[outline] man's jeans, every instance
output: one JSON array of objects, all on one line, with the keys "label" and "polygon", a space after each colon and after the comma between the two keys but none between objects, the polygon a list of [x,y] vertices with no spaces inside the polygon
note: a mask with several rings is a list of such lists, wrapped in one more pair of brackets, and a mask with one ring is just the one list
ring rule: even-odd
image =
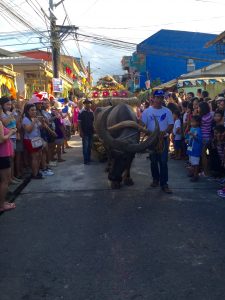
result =
[{"label": "man's jeans", "polygon": [[91,159],[91,155],[92,141],[92,135],[84,135],[82,139],[83,147],[83,151],[84,163],[89,163]]},{"label": "man's jeans", "polygon": [[169,147],[168,139],[165,139],[164,142],[164,149],[162,153],[161,154],[155,153],[154,153],[150,155],[151,165],[151,171],[154,183],[155,182],[159,182],[161,187],[167,186],[168,178],[168,145]]}]

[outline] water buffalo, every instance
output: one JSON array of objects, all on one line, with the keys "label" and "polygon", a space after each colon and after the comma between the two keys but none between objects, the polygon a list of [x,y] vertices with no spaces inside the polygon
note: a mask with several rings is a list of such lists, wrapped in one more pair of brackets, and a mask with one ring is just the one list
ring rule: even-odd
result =
[{"label": "water buffalo", "polygon": [[[95,118],[95,122],[94,123],[96,132],[102,141],[107,151],[110,164],[108,178],[110,180],[112,188],[120,188],[122,180],[125,185],[134,185],[133,181],[130,175],[130,170],[131,164],[135,156],[135,153],[142,152],[147,148],[154,146],[157,142],[159,132],[159,128],[157,120],[154,132],[151,133],[138,123],[135,113],[129,105],[125,104],[117,104],[119,105],[101,108],[97,108],[94,114]],[[140,142],[140,132],[144,132],[148,137],[145,141]]]}]

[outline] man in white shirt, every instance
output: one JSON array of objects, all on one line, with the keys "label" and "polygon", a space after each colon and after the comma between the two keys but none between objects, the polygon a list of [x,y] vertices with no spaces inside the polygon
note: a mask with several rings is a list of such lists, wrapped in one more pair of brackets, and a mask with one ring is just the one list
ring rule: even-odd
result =
[{"label": "man in white shirt", "polygon": [[174,122],[172,112],[168,109],[162,105],[164,98],[164,91],[155,91],[154,96],[153,105],[144,111],[142,115],[142,120],[150,131],[154,131],[155,125],[155,117],[159,124],[160,130],[164,136],[163,145],[164,143],[163,152],[161,153],[154,152],[154,153],[150,155],[151,165],[151,171],[153,179],[151,186],[154,187],[158,187],[160,183],[162,190],[166,193],[171,194],[172,192],[168,186],[168,157],[169,139],[169,135],[172,131]]}]

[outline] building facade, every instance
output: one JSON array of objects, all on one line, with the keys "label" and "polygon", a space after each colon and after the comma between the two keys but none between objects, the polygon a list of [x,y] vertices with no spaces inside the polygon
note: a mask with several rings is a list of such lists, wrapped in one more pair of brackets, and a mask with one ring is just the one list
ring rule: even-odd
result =
[{"label": "building facade", "polygon": [[161,30],[136,46],[137,50],[129,59],[129,63],[127,58],[122,59],[122,65],[124,70],[126,70],[133,85],[133,89],[137,88],[146,89],[146,82],[150,81],[153,86],[155,82],[160,83],[164,83],[178,77],[183,74],[205,67],[213,62],[219,62],[223,57],[216,51],[216,47],[205,48],[206,43],[216,37],[216,35],[203,33],[169,30]]},{"label": "building facade", "polygon": [[[16,75],[15,79],[17,88],[17,97],[30,98],[33,93],[36,92],[45,91],[52,95],[53,91],[53,86],[52,82],[53,76],[52,60],[52,56],[50,52],[41,51],[32,51],[20,52],[14,57],[10,55],[0,56],[0,68],[13,66],[13,72],[14,70]],[[63,87],[62,96],[67,97],[74,94],[74,90],[77,88],[83,92],[85,91],[87,85],[88,77],[87,72],[85,68],[82,63],[76,58],[62,55],[60,59],[60,77],[63,82]]]}]

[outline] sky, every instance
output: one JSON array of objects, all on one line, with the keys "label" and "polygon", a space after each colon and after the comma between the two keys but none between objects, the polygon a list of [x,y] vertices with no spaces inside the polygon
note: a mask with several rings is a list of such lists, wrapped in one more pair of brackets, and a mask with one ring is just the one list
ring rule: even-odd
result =
[{"label": "sky", "polygon": [[[70,19],[71,24],[78,26],[80,33],[91,35],[102,35],[110,38],[122,40],[128,42],[139,43],[152,35],[161,29],[168,29],[210,33],[218,34],[224,31],[225,18],[224,14],[225,4],[225,0],[159,0],[155,1],[145,0],[131,0],[127,1],[123,0],[85,0],[81,1],[73,0],[64,0],[65,7]],[[124,55],[132,55],[131,50],[127,51],[97,46],[84,41],[79,43],[81,54],[86,65],[89,60],[91,64],[91,70],[95,78],[103,76],[107,74],[113,74],[120,75],[124,73],[121,67],[121,60]],[[41,18],[31,7],[36,5],[36,12],[41,6],[47,15],[49,0],[2,0],[7,3],[22,14],[34,27],[46,30],[46,23],[44,17]],[[17,35],[17,40],[8,40],[2,39],[0,33],[0,47],[9,50],[27,49],[38,46],[37,44],[27,44],[39,41],[34,33],[34,37]],[[1,28],[0,32],[23,31],[27,28],[14,21],[13,18],[9,19],[4,10],[0,7]],[[65,42],[66,53],[75,56],[80,56],[77,45],[73,40]],[[54,11],[57,18],[57,24],[62,24],[65,17],[65,12],[61,3]],[[7,47],[4,45],[26,43],[25,45]],[[58,0],[52,0],[57,4]],[[65,25],[69,24],[66,20]]]}]

